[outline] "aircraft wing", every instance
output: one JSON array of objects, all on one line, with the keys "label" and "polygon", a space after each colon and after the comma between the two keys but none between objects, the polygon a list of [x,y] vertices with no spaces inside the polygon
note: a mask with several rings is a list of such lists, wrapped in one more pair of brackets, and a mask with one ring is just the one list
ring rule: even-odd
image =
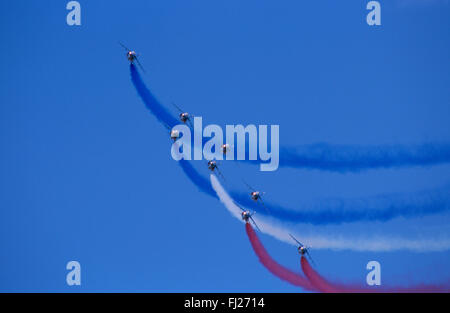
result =
[{"label": "aircraft wing", "polygon": [[184,113],[184,111],[174,102],[172,102],[172,105],[177,109],[181,112],[179,113]]},{"label": "aircraft wing", "polygon": [[242,179],[243,183],[253,192],[255,192],[255,189],[250,186],[246,181]]},{"label": "aircraft wing", "polygon": [[215,168],[220,177],[225,181],[226,181],[224,176],[219,169],[217,165],[217,162],[216,164],[216,168]]},{"label": "aircraft wing", "polygon": [[250,218],[256,228],[259,232],[261,232],[260,228],[259,228],[253,218],[250,216]]},{"label": "aircraft wing", "polygon": [[270,212],[265,204],[261,198],[260,196],[259,199],[265,209],[268,214],[270,214]]},{"label": "aircraft wing", "polygon": [[309,249],[307,249],[306,252],[307,255],[310,260],[314,266],[316,265],[309,252]]},{"label": "aircraft wing", "polygon": [[235,203],[235,205],[239,207],[241,211],[242,210],[243,212],[247,211],[245,210],[240,206]]},{"label": "aircraft wing", "polygon": [[120,42],[119,43],[125,50],[130,51],[132,50],[129,49],[124,45]]},{"label": "aircraft wing", "polygon": [[289,233],[290,237],[298,244],[301,246],[303,246],[303,244],[298,241],[293,235]]},{"label": "aircraft wing", "polygon": [[141,69],[145,74],[146,72],[145,70],[139,61],[136,55],[135,59]]}]

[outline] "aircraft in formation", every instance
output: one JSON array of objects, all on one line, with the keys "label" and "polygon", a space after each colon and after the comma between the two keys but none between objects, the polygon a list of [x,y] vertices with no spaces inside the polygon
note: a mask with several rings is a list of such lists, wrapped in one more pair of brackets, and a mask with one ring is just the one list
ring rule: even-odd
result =
[{"label": "aircraft in formation", "polygon": [[298,244],[298,253],[303,256],[304,255],[305,255],[310,259],[313,264],[315,264],[315,263],[312,258],[309,252],[309,248],[300,242],[291,234],[289,234],[292,239]]},{"label": "aircraft in formation", "polygon": [[255,211],[251,212],[248,210],[243,209],[243,208],[236,204],[240,209],[242,211],[241,214],[242,219],[247,223],[249,223],[250,220],[259,231],[260,231],[259,227],[257,225],[252,216],[256,213]]},{"label": "aircraft in formation", "polygon": [[193,123],[191,117],[193,118],[194,116],[189,113],[182,110],[176,103],[172,102],[173,106],[180,112],[179,114],[179,118],[181,122],[185,124],[189,124],[192,128],[193,127]]},{"label": "aircraft in formation", "polygon": [[[244,181],[244,183],[250,190],[250,197],[253,201],[261,203],[269,214],[271,214],[263,201],[261,196],[266,193],[254,189]],[[136,52],[126,47],[126,46],[119,42],[119,43],[126,51],[126,56],[129,62],[132,63],[136,62],[143,72],[145,71],[139,60]],[[179,118],[182,123],[188,124],[193,128],[191,117],[194,117],[190,113],[183,111],[179,106],[172,102],[172,103],[179,112]],[[240,209],[242,218],[247,224],[251,221],[257,230],[261,231],[253,218],[255,211],[251,212],[242,208],[236,204]],[[303,256],[306,255],[310,259],[313,264],[315,264],[309,252],[309,248],[300,242],[291,234],[288,235],[298,244],[298,253]],[[208,169],[212,172],[216,172],[224,179],[223,173],[222,175],[215,160],[211,160],[207,162]],[[175,142],[180,136],[180,131],[173,129],[166,125],[166,126],[170,131],[170,138]],[[225,156],[231,149],[229,144],[223,144],[221,147],[222,152]]]},{"label": "aircraft in formation", "polygon": [[137,53],[134,51],[128,48],[123,44],[120,41],[119,44],[127,51],[126,53],[127,60],[131,62],[129,63],[134,63],[136,60],[136,62],[143,72],[145,73],[145,71],[143,67],[140,62],[139,62]]}]

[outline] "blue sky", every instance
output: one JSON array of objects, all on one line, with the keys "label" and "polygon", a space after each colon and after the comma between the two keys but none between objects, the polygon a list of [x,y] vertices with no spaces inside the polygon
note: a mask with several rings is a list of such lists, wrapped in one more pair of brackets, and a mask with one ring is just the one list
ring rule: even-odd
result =
[{"label": "blue sky", "polygon": [[[450,141],[450,9],[445,1],[413,1],[382,1],[382,27],[369,27],[366,23],[366,1],[184,1],[136,1],[132,2],[81,1],[82,26],[69,27],[66,23],[66,1],[51,2],[20,0],[1,4],[0,99],[0,240],[1,244],[0,291],[60,291],[287,292],[300,291],[274,277],[259,264],[250,246],[242,224],[233,219],[217,200],[200,193],[171,158],[167,133],[147,111],[131,83],[128,64],[118,40],[138,51],[146,69],[145,82],[165,105],[173,100],[208,123],[280,124],[280,144],[294,145],[320,142],[367,145]],[[381,170],[350,174],[285,169],[263,174],[253,166],[238,168],[226,163],[227,188],[245,190],[239,175],[267,193],[269,200],[292,206],[329,197],[364,197],[386,192],[411,192],[444,186],[449,180],[450,166]],[[449,279],[450,252],[364,252],[316,250],[314,256],[319,270],[332,280],[365,282],[366,262],[377,259],[382,265],[382,281],[388,283],[441,282]],[[262,240],[273,257],[286,266],[300,270],[296,249],[263,234]],[[82,268],[82,287],[66,286],[66,262],[78,260]],[[409,229],[400,221],[395,230],[407,238]],[[425,220],[431,224],[449,220],[449,216],[436,216]],[[358,225],[350,230],[356,239],[363,232],[366,225]],[[196,165],[203,174],[209,173],[201,163]],[[376,225],[381,232],[388,226]]]}]

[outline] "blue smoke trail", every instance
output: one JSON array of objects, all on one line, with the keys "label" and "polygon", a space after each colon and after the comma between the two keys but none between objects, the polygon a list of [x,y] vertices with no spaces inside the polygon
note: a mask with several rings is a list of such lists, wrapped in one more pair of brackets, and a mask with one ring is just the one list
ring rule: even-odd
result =
[{"label": "blue smoke trail", "polygon": [[[303,211],[296,210],[283,207],[276,204],[265,202],[265,205],[270,209],[270,214],[280,220],[295,223],[309,223],[315,225],[323,225],[347,223],[354,222],[387,221],[399,217],[416,217],[440,213],[450,210],[450,193],[449,188],[444,188],[440,190],[423,191],[413,194],[389,194],[381,195],[369,198],[357,199],[330,199],[319,203]],[[217,195],[211,186],[210,182],[196,171],[194,167],[186,160],[182,160],[178,162],[185,173],[196,186],[203,192],[210,196],[217,198]],[[261,204],[253,201],[248,193],[232,192],[229,195],[238,202],[247,208],[251,208],[260,214],[266,215],[267,213]]]},{"label": "blue smoke trail", "polygon": [[280,166],[322,170],[338,172],[356,172],[368,169],[390,168],[397,167],[424,166],[436,165],[450,162],[450,144],[431,143],[414,145],[386,145],[378,146],[342,145],[335,145],[323,143],[306,145],[295,148],[280,148]]},{"label": "blue smoke trail", "polygon": [[[435,191],[423,192],[413,196],[407,195],[386,195],[375,197],[371,199],[337,200],[322,203],[305,211],[284,208],[276,204],[266,203],[272,215],[278,219],[291,222],[308,223],[319,225],[361,221],[386,221],[398,217],[419,216],[439,213],[450,209],[450,192],[448,188],[443,191]],[[172,127],[178,124],[177,120],[160,104],[143,82],[135,66],[131,63],[130,67],[132,80],[140,96],[148,108],[162,124]],[[212,197],[218,198],[208,179],[199,174],[191,164],[185,160],[177,162],[189,178],[201,191]],[[230,195],[243,205],[262,214],[266,214],[262,205],[251,200],[249,194],[235,192]]]},{"label": "blue smoke trail", "polygon": [[[450,144],[443,144],[433,143],[414,145],[386,145],[373,147],[356,145],[335,145],[324,143],[305,145],[294,148],[292,147],[280,147],[280,166],[284,167],[314,169],[336,172],[355,172],[370,169],[400,167],[419,166],[428,166],[446,163],[450,163]],[[143,82],[134,64],[130,64],[131,77],[134,84],[139,95],[147,107],[157,119],[167,127],[171,128],[180,123],[165,107],[160,104]],[[262,160],[248,161],[248,149],[246,149],[246,162],[254,164],[259,164]],[[246,139],[247,145],[248,147],[248,139]]]},{"label": "blue smoke trail", "polygon": [[[280,220],[295,223],[309,223],[315,225],[322,225],[337,224],[355,222],[387,221],[399,217],[416,217],[429,215],[444,212],[450,210],[450,192],[448,188],[444,188],[440,190],[423,191],[413,194],[391,194],[381,195],[369,198],[357,199],[330,199],[319,203],[305,210],[301,211],[287,208],[271,203],[265,202],[265,206],[269,208],[271,215]],[[188,161],[182,160],[178,162],[185,173],[196,186],[203,192],[210,196],[217,198],[216,194],[208,180],[199,174]],[[253,201],[248,193],[231,192],[230,196],[245,207],[253,209],[260,214],[265,215],[268,214],[261,204]]]},{"label": "blue smoke trail", "polygon": [[154,96],[151,92],[146,86],[142,80],[136,67],[132,62],[130,66],[131,79],[139,95],[147,107],[156,118],[163,124],[167,127],[173,128],[175,126],[180,122],[168,112],[159,102]]},{"label": "blue smoke trail", "polygon": [[[139,95],[152,114],[164,125],[172,128],[180,122],[168,112],[160,103],[143,82],[135,65],[131,63],[130,66],[131,79]],[[213,197],[217,197],[208,180],[201,176],[189,162],[185,160],[180,160],[178,163],[191,181],[203,192]]]},{"label": "blue smoke trail", "polygon": [[217,198],[217,194],[216,193],[213,189],[209,181],[205,177],[201,176],[189,162],[185,160],[180,160],[178,162],[184,172],[188,177],[199,189],[201,191],[205,193],[210,196]]},{"label": "blue smoke trail", "polygon": [[[446,143],[433,143],[402,145],[398,144],[370,146],[356,145],[343,145],[323,143],[316,143],[291,147],[280,147],[279,158],[279,166],[290,168],[301,168],[305,169],[344,173],[349,172],[359,172],[372,169],[380,169],[430,166],[450,163],[450,144]],[[238,162],[250,163],[254,165],[259,165],[263,161],[258,158],[257,160],[249,160],[249,153],[247,148],[245,154],[246,160]],[[246,139],[246,148],[248,145],[248,139]],[[270,143],[267,149],[271,150]]]},{"label": "blue smoke trail", "polygon": [[[368,198],[354,199],[331,199],[319,202],[314,205],[300,211],[283,207],[276,204],[265,202],[265,206],[269,208],[271,215],[280,220],[299,223],[309,223],[315,225],[321,225],[336,224],[356,222],[387,221],[399,217],[417,217],[440,213],[450,210],[450,192],[447,187],[439,190],[424,191],[413,194],[386,194]],[[262,205],[251,200],[249,194],[244,194],[231,191],[230,196],[245,207],[249,207],[261,214],[267,214]]]}]

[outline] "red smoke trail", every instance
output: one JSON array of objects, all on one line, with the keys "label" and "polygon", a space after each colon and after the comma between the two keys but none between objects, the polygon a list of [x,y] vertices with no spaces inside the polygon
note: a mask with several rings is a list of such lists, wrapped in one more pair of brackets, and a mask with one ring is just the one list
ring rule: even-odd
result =
[{"label": "red smoke trail", "polygon": [[274,260],[273,260],[264,247],[250,224],[246,223],[245,225],[247,234],[251,244],[261,263],[273,274],[281,279],[290,283],[296,286],[302,287],[307,290],[315,291],[317,290],[306,278],[299,274],[295,273],[279,264]]},{"label": "red smoke trail", "polygon": [[442,286],[428,285],[419,285],[411,287],[401,287],[397,288],[393,287],[391,288],[383,287],[369,288],[331,283],[325,279],[312,268],[306,258],[302,256],[301,259],[301,266],[304,273],[314,287],[319,291],[329,293],[395,293],[408,293],[445,292],[450,292],[450,288],[443,285]]},{"label": "red smoke trail", "polygon": [[330,283],[323,278],[312,268],[307,260],[303,255],[301,258],[301,267],[305,275],[309,280],[313,286],[322,292],[332,293],[333,292],[351,292],[350,290],[346,290],[341,286],[337,286]]}]

